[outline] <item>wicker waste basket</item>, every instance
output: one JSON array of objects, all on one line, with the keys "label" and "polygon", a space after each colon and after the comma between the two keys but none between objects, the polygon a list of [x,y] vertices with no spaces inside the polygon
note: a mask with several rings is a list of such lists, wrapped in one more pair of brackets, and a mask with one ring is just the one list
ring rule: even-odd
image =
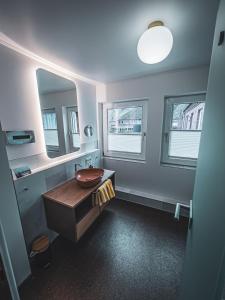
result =
[{"label": "wicker waste basket", "polygon": [[40,267],[45,268],[46,268],[49,266],[50,266],[52,256],[51,251],[51,246],[49,242],[49,238],[47,236],[43,235],[34,240],[32,244],[32,249],[30,255],[31,258],[34,258],[35,263]]}]

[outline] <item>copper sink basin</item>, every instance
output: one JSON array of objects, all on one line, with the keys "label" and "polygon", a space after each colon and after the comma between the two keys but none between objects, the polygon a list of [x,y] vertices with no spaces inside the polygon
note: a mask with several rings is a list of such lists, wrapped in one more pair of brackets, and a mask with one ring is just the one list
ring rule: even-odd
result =
[{"label": "copper sink basin", "polygon": [[85,169],[82,169],[77,171],[75,175],[77,182],[81,187],[86,188],[92,187],[96,185],[100,182],[102,177],[104,173],[104,170],[100,168],[89,168]]}]

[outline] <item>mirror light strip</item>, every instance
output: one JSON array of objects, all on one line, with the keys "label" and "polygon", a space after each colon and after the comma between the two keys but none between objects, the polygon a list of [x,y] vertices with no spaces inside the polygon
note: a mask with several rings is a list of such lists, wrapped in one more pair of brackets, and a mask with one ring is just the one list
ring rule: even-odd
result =
[{"label": "mirror light strip", "polygon": [[23,55],[32,59],[37,62],[38,62],[55,70],[63,74],[75,79],[79,79],[88,83],[95,85],[99,84],[100,82],[91,79],[73,72],[66,69],[52,62],[47,60],[27,49],[23,47],[11,39],[6,35],[4,33],[0,32],[0,44],[4,45],[4,46],[13,50]]}]

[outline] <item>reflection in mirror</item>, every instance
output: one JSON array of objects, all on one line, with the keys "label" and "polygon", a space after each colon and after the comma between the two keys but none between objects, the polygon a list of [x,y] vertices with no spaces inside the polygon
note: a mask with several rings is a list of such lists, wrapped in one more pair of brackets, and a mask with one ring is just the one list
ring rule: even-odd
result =
[{"label": "reflection in mirror", "polygon": [[85,136],[90,137],[93,135],[93,127],[90,125],[86,125],[84,129],[84,132]]},{"label": "reflection in mirror", "polygon": [[47,153],[50,158],[56,157],[80,150],[79,118],[78,117],[77,96],[76,89],[74,82],[42,69],[38,69],[36,73],[37,77],[39,95],[41,108],[44,133]]}]

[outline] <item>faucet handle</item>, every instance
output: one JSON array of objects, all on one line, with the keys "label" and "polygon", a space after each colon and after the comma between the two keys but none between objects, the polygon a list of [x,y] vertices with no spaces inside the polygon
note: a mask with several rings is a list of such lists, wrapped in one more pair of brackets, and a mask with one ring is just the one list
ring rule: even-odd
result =
[{"label": "faucet handle", "polygon": [[75,172],[79,171],[78,170],[77,166],[78,167],[82,168],[82,165],[79,163],[75,163]]}]

